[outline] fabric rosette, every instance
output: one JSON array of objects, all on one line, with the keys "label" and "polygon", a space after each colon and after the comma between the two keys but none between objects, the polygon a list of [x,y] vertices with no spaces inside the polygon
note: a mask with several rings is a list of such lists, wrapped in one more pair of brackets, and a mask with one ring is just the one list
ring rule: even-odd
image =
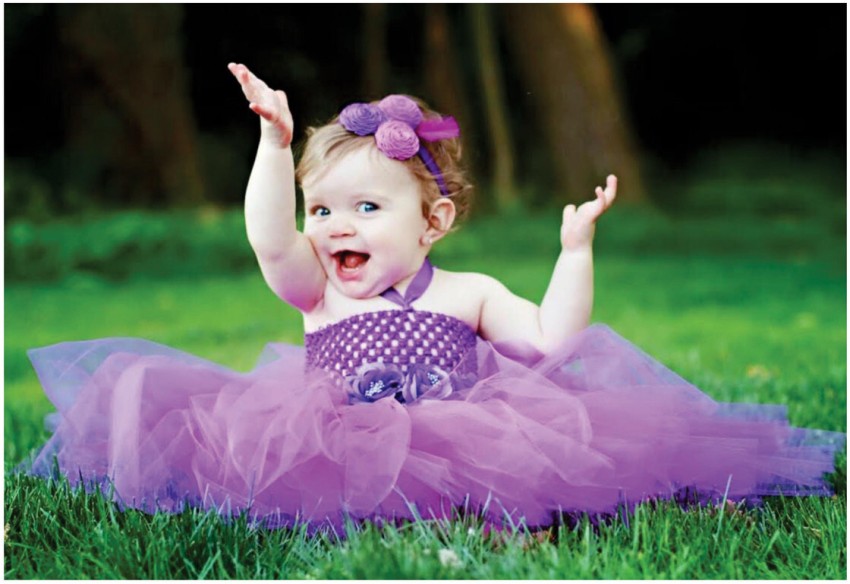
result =
[{"label": "fabric rosette", "polygon": [[354,376],[347,378],[350,389],[349,394],[352,402],[357,401],[371,403],[387,397],[394,396],[402,391],[405,385],[405,377],[400,368],[393,365],[385,365],[381,363],[370,363],[359,368]]},{"label": "fabric rosette", "polygon": [[378,106],[386,115],[390,119],[402,122],[414,129],[423,121],[423,114],[420,108],[416,102],[407,96],[394,94],[387,96],[380,101]]},{"label": "fabric rosette", "polygon": [[403,95],[394,94],[384,97],[377,105],[361,102],[349,104],[340,112],[338,121],[347,130],[359,136],[374,135],[378,149],[390,158],[397,160],[406,160],[422,152],[420,140],[433,141],[457,137],[460,133],[457,123],[452,116],[425,120],[420,106],[412,99]]},{"label": "fabric rosette", "polygon": [[345,107],[339,115],[339,121],[346,129],[360,136],[364,136],[374,134],[382,123],[388,118],[380,107],[366,103],[354,103]]},{"label": "fabric rosette", "polygon": [[414,100],[406,96],[394,94],[385,97],[376,105],[365,103],[354,103],[345,107],[338,117],[339,123],[347,130],[359,136],[374,135],[377,149],[391,159],[403,161],[418,155],[434,178],[443,196],[450,195],[438,164],[420,140],[431,142],[458,137],[460,133],[459,127],[453,116],[425,119],[420,107]]},{"label": "fabric rosette", "polygon": [[397,160],[406,160],[414,156],[419,152],[420,144],[419,139],[412,127],[402,121],[394,120],[389,120],[381,124],[375,133],[375,138],[378,149],[390,158]]},{"label": "fabric rosette", "polygon": [[453,389],[448,374],[436,366],[424,364],[414,364],[409,367],[406,383],[402,393],[405,403],[412,403],[420,399],[443,399],[451,395]]},{"label": "fabric rosette", "polygon": [[397,365],[378,363],[370,363],[359,368],[354,376],[346,378],[349,388],[350,403],[362,402],[371,403],[391,396],[401,403],[408,404],[427,399],[440,400],[447,398],[458,389],[465,388],[474,384],[475,380],[464,377],[452,376],[437,366],[424,364],[411,364],[406,375]]}]

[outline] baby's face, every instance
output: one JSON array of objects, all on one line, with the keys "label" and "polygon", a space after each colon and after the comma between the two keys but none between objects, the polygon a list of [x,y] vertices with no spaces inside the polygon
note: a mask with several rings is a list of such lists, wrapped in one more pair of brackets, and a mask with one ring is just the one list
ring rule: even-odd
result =
[{"label": "baby's face", "polygon": [[368,298],[376,296],[418,270],[428,250],[421,242],[429,224],[423,215],[420,185],[402,163],[389,159],[372,148],[361,148],[345,156],[314,178],[308,177],[303,186],[306,214],[304,232],[310,239],[331,284],[344,295],[353,298]]}]

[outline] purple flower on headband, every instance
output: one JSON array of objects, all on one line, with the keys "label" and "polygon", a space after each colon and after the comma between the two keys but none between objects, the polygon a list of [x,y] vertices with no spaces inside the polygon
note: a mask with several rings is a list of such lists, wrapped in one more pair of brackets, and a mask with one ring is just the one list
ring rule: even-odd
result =
[{"label": "purple flower on headband", "polygon": [[459,127],[453,117],[437,117],[426,121],[420,106],[412,99],[403,95],[394,94],[385,97],[376,106],[366,103],[356,103],[346,106],[338,116],[339,123],[347,130],[359,136],[374,135],[378,149],[388,157],[397,160],[407,160],[418,154],[429,171],[434,177],[443,196],[450,196],[438,165],[426,148],[420,148],[420,139],[430,142],[459,136]]},{"label": "purple flower on headband", "polygon": [[385,97],[379,102],[378,107],[386,114],[389,119],[396,120],[406,123],[414,130],[423,119],[423,114],[418,104],[410,98],[403,95],[394,94]]},{"label": "purple flower on headband", "polygon": [[387,116],[381,108],[367,103],[354,103],[345,107],[339,115],[339,121],[346,129],[360,136],[370,135],[376,132],[380,124],[386,120]]},{"label": "purple flower on headband", "polygon": [[420,146],[419,140],[414,130],[411,126],[404,122],[396,120],[391,120],[383,123],[379,126],[375,134],[376,143],[379,150],[390,158],[398,160],[406,160],[416,155],[419,150]]}]

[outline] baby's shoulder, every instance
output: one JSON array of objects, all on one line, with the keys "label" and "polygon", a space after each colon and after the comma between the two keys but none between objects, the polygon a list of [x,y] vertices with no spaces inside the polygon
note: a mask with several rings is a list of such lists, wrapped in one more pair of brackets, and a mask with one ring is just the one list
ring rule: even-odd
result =
[{"label": "baby's shoulder", "polygon": [[439,269],[435,272],[435,276],[427,295],[423,297],[421,308],[449,314],[470,323],[477,330],[482,307],[486,301],[501,284],[494,278],[484,274],[472,272],[456,272]]},{"label": "baby's shoulder", "polygon": [[437,273],[441,276],[441,286],[452,292],[467,294],[485,294],[492,289],[502,285],[496,278],[485,274],[474,272],[455,272],[440,269]]}]

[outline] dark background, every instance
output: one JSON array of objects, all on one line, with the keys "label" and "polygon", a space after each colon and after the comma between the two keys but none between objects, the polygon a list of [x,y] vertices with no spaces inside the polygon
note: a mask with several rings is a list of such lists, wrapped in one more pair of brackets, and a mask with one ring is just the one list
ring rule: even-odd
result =
[{"label": "dark background", "polygon": [[777,140],[805,147],[846,148],[846,5],[753,5],[649,6],[597,5],[603,26],[613,45],[623,74],[629,105],[641,143],[668,158],[691,154],[710,143],[735,139]]},{"label": "dark background", "polygon": [[[662,168],[678,168],[702,151],[729,143],[750,142],[777,144],[794,152],[827,151],[843,159],[846,151],[846,5],[630,5],[602,4],[594,6],[611,52],[622,96],[642,158]],[[188,5],[183,6],[181,43],[189,81],[190,100],[198,133],[223,145],[237,184],[245,181],[258,131],[239,89],[225,67],[229,61],[245,62],[274,87],[287,89],[298,129],[329,119],[344,104],[361,98],[362,5]],[[53,187],[74,177],[58,171],[56,160],[62,157],[69,109],[64,88],[62,47],[58,38],[56,8],[44,5],[5,5],[5,165],[22,163],[28,173],[43,174]],[[423,93],[421,78],[423,46],[421,27],[425,6],[400,4],[388,6],[388,68],[393,92]],[[527,93],[516,72],[523,65],[506,49],[505,33],[511,22],[497,16],[495,23],[505,74],[506,98],[511,108],[528,108]],[[463,5],[450,5],[448,9],[459,34],[455,37],[462,50],[469,44],[463,23]],[[532,156],[536,137],[524,127],[512,128],[525,157]],[[241,192],[223,197],[225,203],[239,203]]]}]

